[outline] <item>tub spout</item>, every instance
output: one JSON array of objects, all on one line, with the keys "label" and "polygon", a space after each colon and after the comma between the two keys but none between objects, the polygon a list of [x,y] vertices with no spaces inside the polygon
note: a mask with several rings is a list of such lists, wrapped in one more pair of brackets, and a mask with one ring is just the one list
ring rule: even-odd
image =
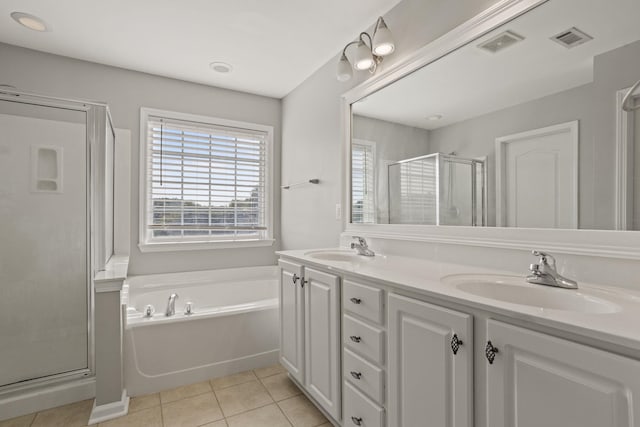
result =
[{"label": "tub spout", "polygon": [[165,314],[168,318],[168,316],[173,316],[175,313],[175,302],[178,297],[178,293],[172,293],[169,298]]}]

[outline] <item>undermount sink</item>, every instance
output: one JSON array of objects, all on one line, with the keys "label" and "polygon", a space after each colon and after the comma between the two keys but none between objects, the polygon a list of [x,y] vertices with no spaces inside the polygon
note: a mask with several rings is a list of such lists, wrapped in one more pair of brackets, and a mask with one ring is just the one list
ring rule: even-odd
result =
[{"label": "undermount sink", "polygon": [[457,274],[443,277],[440,282],[454,286],[461,291],[469,294],[515,304],[523,305],[541,309],[557,310],[597,314],[615,313],[621,310],[620,306],[614,303],[590,294],[598,292],[562,289],[527,283],[523,277],[503,275],[473,274]]},{"label": "undermount sink", "polygon": [[314,251],[306,252],[305,255],[316,259],[328,261],[332,261],[353,262],[359,260],[359,256],[356,251],[340,250],[318,250]]}]

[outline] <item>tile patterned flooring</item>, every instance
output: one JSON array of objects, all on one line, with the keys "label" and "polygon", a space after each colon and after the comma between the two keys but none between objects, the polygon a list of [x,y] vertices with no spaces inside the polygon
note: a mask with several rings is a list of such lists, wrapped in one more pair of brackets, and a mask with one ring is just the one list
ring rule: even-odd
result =
[{"label": "tile patterned flooring", "polygon": [[[288,378],[285,369],[279,365],[249,371],[144,396],[135,397],[130,400],[129,415],[101,423],[97,427],[315,427],[332,427],[328,421]],[[94,400],[87,400],[0,422],[0,427],[77,427],[86,426]]]}]

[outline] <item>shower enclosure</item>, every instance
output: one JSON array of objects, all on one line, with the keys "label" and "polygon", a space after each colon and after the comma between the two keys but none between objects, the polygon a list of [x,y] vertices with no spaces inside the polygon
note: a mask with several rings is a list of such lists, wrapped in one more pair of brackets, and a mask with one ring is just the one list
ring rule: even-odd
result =
[{"label": "shower enclosure", "polygon": [[115,136],[108,108],[103,104],[41,96],[0,87],[0,237],[0,397],[0,401],[23,391],[94,376],[93,337],[93,294],[92,279],[95,273],[103,268],[113,251],[113,169]]},{"label": "shower enclosure", "polygon": [[439,153],[436,153],[399,161],[388,164],[389,219],[391,224],[414,224],[479,226],[486,225],[486,169],[484,160],[471,159]]}]

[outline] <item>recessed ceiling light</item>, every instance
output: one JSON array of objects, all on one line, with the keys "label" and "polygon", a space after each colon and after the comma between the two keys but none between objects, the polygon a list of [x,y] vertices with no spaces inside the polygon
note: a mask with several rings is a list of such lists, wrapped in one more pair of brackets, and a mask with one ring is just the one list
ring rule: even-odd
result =
[{"label": "recessed ceiling light", "polygon": [[50,30],[44,21],[40,18],[36,16],[27,13],[19,12],[12,12],[11,17],[17,22],[23,26],[32,30],[40,32],[45,32]]},{"label": "recessed ceiling light", "polygon": [[443,117],[443,115],[441,114],[436,114],[427,117],[427,120],[432,121],[437,121],[442,119]]},{"label": "recessed ceiling light", "polygon": [[214,62],[210,63],[210,68],[215,71],[219,73],[227,73],[231,72],[233,68],[230,64],[223,62]]}]

